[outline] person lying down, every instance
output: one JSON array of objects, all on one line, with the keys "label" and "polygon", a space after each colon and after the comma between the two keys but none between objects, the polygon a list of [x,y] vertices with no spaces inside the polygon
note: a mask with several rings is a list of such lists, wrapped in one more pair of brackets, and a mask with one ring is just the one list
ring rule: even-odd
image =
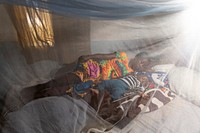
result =
[{"label": "person lying down", "polygon": [[[136,66],[132,66],[138,71],[131,73],[130,73],[124,77],[115,79],[105,80],[95,83],[94,82],[90,80],[74,86],[75,87],[71,88],[74,92],[83,98],[86,96],[88,91],[92,92],[97,100],[96,103],[98,105],[94,106],[92,105],[97,111],[100,116],[106,120],[114,124],[115,123],[121,120],[123,117],[128,115],[128,117],[133,119],[141,110],[137,108],[139,104],[143,103],[144,106],[148,101],[152,95],[150,94],[147,95],[147,90],[157,88],[161,89],[167,92],[166,89],[162,89],[167,87],[167,81],[166,84],[158,77],[162,77],[163,73],[159,73],[155,72],[151,69],[151,61],[147,58],[145,53],[141,54],[139,55],[141,56],[136,56],[133,61]],[[161,100],[164,100],[164,104],[165,104],[170,101],[169,98],[162,97]],[[159,93],[160,96],[163,96],[161,91],[157,91],[156,93]],[[139,98],[135,101],[134,99],[135,97]],[[158,82],[154,82],[158,80],[160,81]]]},{"label": "person lying down", "polygon": [[[139,56],[136,56],[133,61],[137,66],[133,66],[134,72],[129,74],[124,77],[119,78],[115,79],[105,80],[98,82],[90,80],[76,84],[70,87],[64,88],[64,92],[73,97],[82,99],[88,103],[92,107],[95,109],[98,115],[107,121],[114,124],[118,122],[125,117],[132,119],[143,109],[139,107],[145,107],[147,103],[148,103],[153,94],[158,94],[159,98],[155,97],[159,103],[163,102],[163,105],[169,102],[174,97],[165,97],[161,91],[150,91],[147,93],[149,89],[159,88],[155,85],[151,84],[155,82],[150,80],[155,79],[161,75],[162,78],[162,74],[158,73],[154,73],[151,68],[151,60],[146,57],[146,53]],[[156,107],[154,102],[154,106],[150,107],[151,106],[147,107],[149,111],[153,111],[161,107],[156,105]],[[165,93],[169,92],[164,89]],[[155,74],[159,76],[154,77]]]},{"label": "person lying down", "polygon": [[[96,102],[96,106],[89,104],[96,110],[99,115],[107,121],[114,124],[115,123],[122,119],[124,113],[123,108],[125,107],[120,106],[120,103],[129,99],[137,95],[145,99],[148,99],[148,96],[144,94],[145,90],[143,86],[144,83],[140,81],[135,77],[134,73],[130,73],[130,74],[124,77],[116,79],[104,80],[98,83],[94,83],[94,82],[90,80],[76,85],[69,91],[68,89],[68,93],[74,93],[78,95],[82,98],[88,97],[87,96],[89,91],[93,93],[97,100]],[[126,108],[132,104],[128,103],[127,107],[124,108]]]},{"label": "person lying down", "polygon": [[145,89],[142,85],[140,81],[132,74],[131,74],[124,77],[116,79],[104,80],[96,85],[93,90],[95,89],[99,91],[96,92],[100,92],[100,94],[104,93],[105,89],[109,93],[112,101],[114,101],[124,97],[128,95],[135,94],[142,94],[145,90]]},{"label": "person lying down", "polygon": [[[87,94],[88,91],[92,91],[94,93],[98,95],[102,95],[106,91],[108,92],[111,98],[111,101],[114,101],[129,95],[140,94],[142,95],[145,90],[146,89],[142,86],[145,84],[144,80],[139,81],[135,76],[134,73],[131,73],[124,77],[116,79],[103,80],[97,83],[95,83],[91,80],[84,82],[83,82],[72,87],[68,90],[65,92],[69,93],[73,91],[77,94],[82,97]],[[141,79],[140,77],[139,79]]]}]

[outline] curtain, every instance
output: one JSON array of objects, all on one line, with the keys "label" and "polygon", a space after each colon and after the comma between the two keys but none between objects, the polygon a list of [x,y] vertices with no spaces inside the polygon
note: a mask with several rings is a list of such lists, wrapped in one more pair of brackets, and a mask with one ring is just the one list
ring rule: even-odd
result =
[{"label": "curtain", "polygon": [[[9,109],[9,106],[19,108],[25,103],[27,99],[22,99],[22,95],[21,91],[28,87],[42,84],[56,78],[56,76],[64,75],[69,72],[73,71],[76,66],[76,60],[82,55],[101,53],[111,53],[117,51],[122,51],[126,52],[130,60],[134,58],[139,52],[146,52],[162,65],[169,64],[176,65],[179,67],[187,67],[193,70],[192,74],[200,70],[200,65],[199,61],[200,57],[199,51],[200,47],[199,42],[199,21],[194,13],[180,12],[172,14],[161,14],[179,11],[184,8],[183,0],[137,0],[48,0],[0,0],[0,3],[8,4],[7,10],[16,29],[19,38],[17,43],[6,41],[4,43],[0,42],[0,65],[0,111]],[[171,129],[171,125],[178,126],[176,129],[182,129],[177,123],[170,123],[173,115],[167,119],[161,119],[161,122],[155,132],[160,132],[160,127],[164,127],[167,122],[170,126],[166,125],[166,128]],[[198,87],[190,86],[186,89],[187,94],[191,94],[192,90],[198,91]],[[193,81],[200,84],[199,80],[193,80],[190,75],[187,82],[193,84]],[[180,87],[177,81],[178,77],[172,77],[176,79],[174,85],[181,89],[183,85],[191,85],[189,84],[184,84]],[[175,118],[183,114],[175,116],[174,121],[178,122],[180,120]],[[26,57],[23,50],[29,54],[29,58]],[[183,75],[181,71],[174,76]],[[122,19],[120,20],[109,20],[111,19]],[[10,34],[9,30],[5,36]],[[177,110],[181,111],[179,105]],[[156,110],[154,115],[158,116]],[[131,128],[136,131],[138,128]],[[141,128],[145,133],[145,128]],[[167,112],[173,111],[173,108]],[[198,123],[193,125],[197,127]],[[75,17],[75,15],[80,16],[82,17]],[[0,22],[5,21],[3,18]],[[9,27],[8,23],[5,27]],[[199,96],[196,97],[199,101]],[[29,118],[24,117],[29,121]],[[187,128],[185,125],[183,129]],[[30,51],[26,49],[31,49]]]},{"label": "curtain", "polygon": [[19,41],[23,48],[29,48],[33,47],[38,48],[52,47],[54,44],[54,35],[52,25],[51,15],[47,12],[39,11],[39,9],[30,8],[22,6],[6,6],[8,10],[14,25],[17,31]]}]

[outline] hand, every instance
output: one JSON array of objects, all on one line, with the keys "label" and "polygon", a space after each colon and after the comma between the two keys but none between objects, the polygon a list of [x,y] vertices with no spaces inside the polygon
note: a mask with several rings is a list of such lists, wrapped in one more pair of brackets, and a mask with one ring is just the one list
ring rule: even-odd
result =
[{"label": "hand", "polygon": [[145,99],[149,99],[150,98],[149,95],[148,95],[143,92],[142,93],[141,91],[140,96]]}]

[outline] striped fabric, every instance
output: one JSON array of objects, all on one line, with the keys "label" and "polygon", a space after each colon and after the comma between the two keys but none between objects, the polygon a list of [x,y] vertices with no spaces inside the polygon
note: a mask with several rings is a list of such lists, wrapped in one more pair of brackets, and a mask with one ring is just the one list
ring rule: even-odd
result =
[{"label": "striped fabric", "polygon": [[131,89],[139,87],[141,87],[140,81],[137,79],[132,75],[127,75],[129,76],[126,76],[122,78],[119,78],[126,83],[130,88]]}]

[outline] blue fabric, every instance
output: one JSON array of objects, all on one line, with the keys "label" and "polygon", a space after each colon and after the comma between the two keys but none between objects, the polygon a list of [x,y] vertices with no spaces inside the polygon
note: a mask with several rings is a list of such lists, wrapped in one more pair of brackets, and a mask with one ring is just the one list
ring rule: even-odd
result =
[{"label": "blue fabric", "polygon": [[92,87],[93,83],[93,81],[92,80],[88,80],[90,81],[83,82],[79,84],[74,85],[74,88],[75,92],[79,94],[84,93],[90,88]]},{"label": "blue fabric", "polygon": [[129,88],[129,87],[126,83],[119,79],[114,79],[112,80],[105,80],[98,84],[98,86],[97,86],[99,90],[100,91],[102,92],[106,90],[108,91],[112,99],[112,100],[116,100],[122,97],[123,97],[124,93],[126,93]]},{"label": "blue fabric", "polygon": [[166,13],[179,11],[184,9],[184,2],[181,0],[142,0],[138,1],[132,0],[0,0],[0,3],[18,5],[22,5],[31,7],[35,7],[49,10],[50,12],[57,13],[61,15],[75,15],[93,18],[108,19],[116,19],[140,16],[152,15],[160,13]]}]

